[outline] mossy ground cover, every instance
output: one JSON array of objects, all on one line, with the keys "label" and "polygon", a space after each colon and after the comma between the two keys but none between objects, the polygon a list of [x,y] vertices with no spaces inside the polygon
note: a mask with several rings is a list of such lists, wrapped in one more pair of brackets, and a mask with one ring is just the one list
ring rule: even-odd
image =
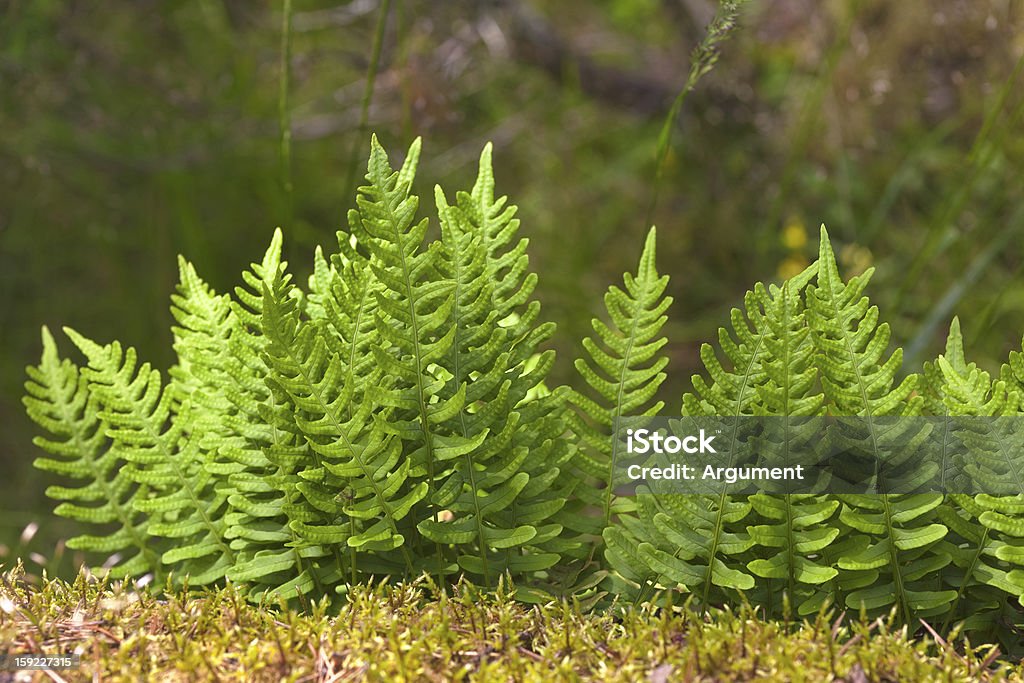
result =
[{"label": "mossy ground cover", "polygon": [[529,606],[498,593],[482,593],[465,585],[440,595],[426,579],[398,585],[358,586],[333,610],[324,603],[300,605],[298,609],[247,603],[240,591],[231,588],[194,593],[137,591],[129,584],[111,583],[82,574],[73,582],[33,579],[19,570],[0,575],[0,642],[8,653],[81,653],[79,670],[26,674],[0,673],[0,680],[23,680],[422,681],[677,681],[975,681],[1024,680],[1024,667],[1005,661],[996,648],[913,636],[883,620],[842,619],[828,613],[803,623],[764,621],[748,610],[715,612],[702,616],[687,609],[622,608],[586,612],[566,602]]}]

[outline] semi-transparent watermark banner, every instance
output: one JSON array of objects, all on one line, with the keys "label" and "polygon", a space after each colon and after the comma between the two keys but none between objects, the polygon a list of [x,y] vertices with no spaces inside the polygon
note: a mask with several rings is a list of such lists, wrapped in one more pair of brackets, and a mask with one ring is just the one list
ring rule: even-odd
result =
[{"label": "semi-transparent watermark banner", "polygon": [[822,417],[672,417],[622,418],[616,422],[613,439],[614,484],[619,493],[692,494],[729,493],[856,494],[949,493],[1007,495],[1024,494],[1024,416],[994,417]]}]

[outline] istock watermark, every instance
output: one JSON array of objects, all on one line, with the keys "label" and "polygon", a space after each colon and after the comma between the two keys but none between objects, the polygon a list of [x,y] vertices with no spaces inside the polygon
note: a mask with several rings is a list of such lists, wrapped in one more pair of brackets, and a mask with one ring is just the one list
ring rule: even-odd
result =
[{"label": "istock watermark", "polygon": [[670,434],[666,436],[660,432],[653,432],[647,429],[637,429],[627,428],[627,453],[642,455],[651,452],[659,454],[667,453],[673,454],[681,452],[690,453],[717,453],[712,445],[715,435],[706,435],[705,430],[701,429],[697,435],[681,437]]},{"label": "istock watermark", "polygon": [[1006,496],[1024,493],[1024,416],[986,417],[928,417],[904,416],[870,417],[820,416],[800,417],[744,416],[736,417],[696,416],[679,418],[655,417],[620,419],[615,426],[613,447],[617,452],[613,484],[620,493],[699,494],[727,492],[734,494],[765,493],[855,494],[960,493]]}]

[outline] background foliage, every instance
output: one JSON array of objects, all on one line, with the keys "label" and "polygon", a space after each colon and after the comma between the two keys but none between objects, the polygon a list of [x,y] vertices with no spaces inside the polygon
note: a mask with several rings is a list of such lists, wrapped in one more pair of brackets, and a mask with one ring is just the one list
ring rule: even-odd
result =
[{"label": "background foliage", "polygon": [[[1021,1],[900,3],[866,0],[752,2],[716,67],[687,100],[665,165],[659,202],[648,217],[657,137],[713,6],[697,0],[403,2],[391,3],[368,121],[389,147],[402,148],[418,133],[429,141],[421,176],[451,187],[470,187],[483,141],[492,140],[500,191],[516,199],[536,270],[546,274],[537,290],[548,318],[560,321],[555,378],[571,377],[574,341],[589,334],[590,303],[635,264],[635,250],[650,223],[658,224],[660,271],[672,275],[673,313],[665,328],[668,379],[661,389],[673,412],[684,381],[700,364],[698,350],[753,281],[795,275],[814,258],[816,224],[827,222],[845,275],[879,265],[871,289],[910,365],[939,354],[953,309],[962,312],[963,334],[973,360],[994,375],[1024,328],[1020,235],[1024,214],[1021,63],[1024,5]],[[286,256],[303,282],[313,245],[330,246],[354,198],[354,166],[367,157],[359,112],[380,4],[371,0],[339,3],[295,2],[291,51],[292,193],[287,192],[278,155],[279,7],[234,1],[178,3],[151,0],[100,13],[74,2],[11,2],[0,13],[0,264],[0,456],[5,471],[0,542],[12,553],[53,539],[18,535],[47,509],[31,467],[30,430],[18,404],[24,366],[38,358],[38,326],[68,324],[94,339],[116,335],[164,370],[172,361],[166,300],[177,280],[174,253],[186,253],[217,291],[226,291],[281,224],[289,236]]]}]

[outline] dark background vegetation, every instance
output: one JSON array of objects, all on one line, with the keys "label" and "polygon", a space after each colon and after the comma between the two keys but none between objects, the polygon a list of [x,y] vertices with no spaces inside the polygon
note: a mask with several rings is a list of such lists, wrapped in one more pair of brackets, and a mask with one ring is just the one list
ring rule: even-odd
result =
[{"label": "dark background vegetation", "polygon": [[[52,561],[62,528],[41,495],[47,481],[32,470],[32,430],[19,405],[24,366],[38,359],[40,325],[70,325],[101,342],[117,338],[163,369],[171,363],[168,297],[176,281],[175,254],[184,253],[219,291],[230,290],[244,266],[261,255],[276,225],[286,229],[286,249],[294,272],[308,274],[314,245],[331,246],[353,196],[352,168],[366,157],[370,129],[398,156],[416,134],[426,138],[417,189],[430,210],[433,184],[469,189],[482,144],[493,140],[498,189],[518,203],[547,317],[559,323],[557,379],[564,381],[604,289],[636,262],[653,194],[658,133],[689,68],[689,59],[716,7],[710,0],[396,0],[391,4],[366,131],[360,128],[361,103],[381,4],[378,0],[294,1],[289,115],[293,132],[291,198],[284,189],[279,137],[281,5],[244,0],[144,1],[103,4],[38,0],[0,2],[0,502],[0,554],[38,552]],[[959,311],[971,353],[984,368],[995,370],[1024,333],[1024,181],[1024,0],[754,0],[744,9],[739,30],[723,43],[721,62],[687,99],[676,127],[652,221],[659,226],[659,265],[672,276],[668,410],[677,411],[701,342],[711,339],[752,282],[788,276],[814,259],[819,223],[828,225],[847,275],[877,266],[869,293],[908,350],[908,372],[938,352],[951,315]],[[18,536],[33,520],[43,528],[30,543]]]}]

